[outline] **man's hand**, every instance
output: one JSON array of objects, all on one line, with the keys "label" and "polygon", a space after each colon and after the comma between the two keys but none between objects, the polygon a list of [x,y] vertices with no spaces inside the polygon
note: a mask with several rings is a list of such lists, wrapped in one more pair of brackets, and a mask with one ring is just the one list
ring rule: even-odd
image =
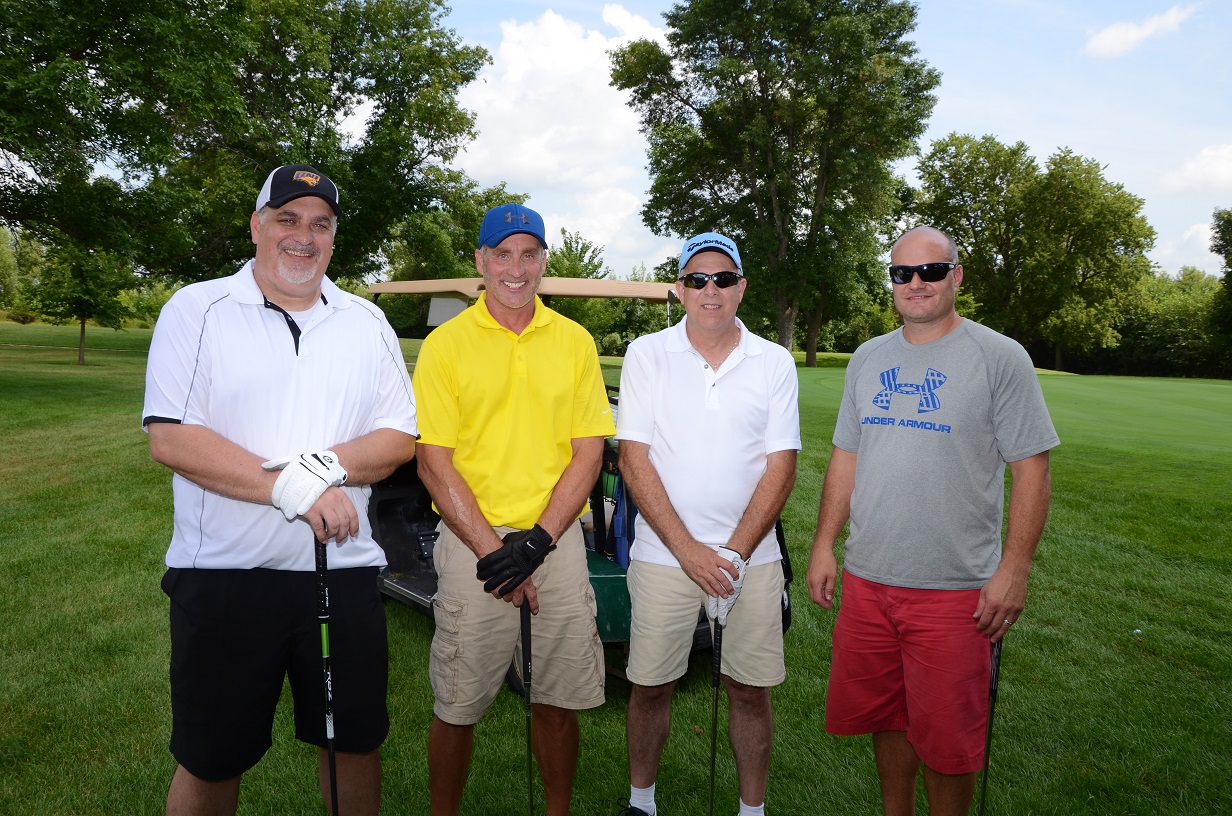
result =
[{"label": "man's hand", "polygon": [[272,489],[271,503],[280,509],[288,522],[308,512],[328,487],[344,485],[348,474],[341,466],[332,450],[302,454],[297,457],[287,457],[274,459],[264,462],[261,466],[267,471],[282,470]]},{"label": "man's hand", "polygon": [[1003,637],[1024,611],[1027,594],[1027,578],[1025,574],[1016,575],[1002,560],[1002,564],[987,583],[981,588],[977,607],[973,615],[979,633],[995,643]]},{"label": "man's hand", "polygon": [[507,596],[525,582],[551,551],[557,548],[550,534],[537,524],[529,531],[516,530],[504,535],[503,547],[477,560],[476,577],[483,582],[485,591],[492,592],[498,589],[501,596]]},{"label": "man's hand", "polygon": [[721,568],[727,575],[732,585],[732,592],[725,597],[709,595],[707,599],[707,615],[712,620],[717,620],[720,626],[726,626],[728,613],[739,597],[745,575],[746,565],[739,553],[726,547],[719,547],[717,553],[722,558],[730,563]]},{"label": "man's hand", "polygon": [[837,565],[832,548],[823,547],[818,545],[813,547],[807,569],[806,581],[811,600],[818,605],[825,609],[833,609],[834,594],[837,580]]}]

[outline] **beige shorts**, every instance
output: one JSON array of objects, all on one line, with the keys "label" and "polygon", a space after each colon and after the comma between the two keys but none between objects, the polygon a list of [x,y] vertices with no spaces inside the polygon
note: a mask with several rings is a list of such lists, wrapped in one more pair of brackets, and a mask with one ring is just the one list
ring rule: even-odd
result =
[{"label": "beige shorts", "polygon": [[[435,699],[434,713],[447,724],[468,725],[479,721],[498,694],[511,663],[520,667],[520,610],[511,603],[490,596],[476,577],[476,555],[442,523],[433,554],[439,585],[433,600],[436,628],[431,647],[430,670]],[[532,577],[538,593],[539,611],[532,619],[532,702],[570,709],[595,708],[604,703],[604,669],[602,645],[595,625],[596,602],[588,577],[581,527],[574,523]],[[495,528],[502,537],[510,528]]]},{"label": "beige shorts", "polygon": [[[632,605],[631,638],[627,677],[634,684],[651,686],[672,682],[686,673],[694,631],[707,596],[680,568],[633,560],[628,571],[628,587]],[[760,687],[776,686],[785,680],[781,600],[784,583],[781,562],[775,562],[747,569],[740,596],[729,613],[722,644],[722,673],[743,684]]]}]

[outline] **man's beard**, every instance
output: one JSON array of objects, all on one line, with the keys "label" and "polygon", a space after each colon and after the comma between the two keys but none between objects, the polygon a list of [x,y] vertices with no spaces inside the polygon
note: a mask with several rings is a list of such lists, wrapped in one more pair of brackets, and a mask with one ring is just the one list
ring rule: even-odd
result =
[{"label": "man's beard", "polygon": [[288,256],[280,251],[278,265],[278,274],[287,282],[296,285],[307,283],[315,277],[320,265],[321,255],[311,246],[306,247],[301,245],[288,242],[280,245],[280,250],[287,250],[303,252],[310,251],[315,252],[313,265],[305,270],[297,265],[293,265]]}]

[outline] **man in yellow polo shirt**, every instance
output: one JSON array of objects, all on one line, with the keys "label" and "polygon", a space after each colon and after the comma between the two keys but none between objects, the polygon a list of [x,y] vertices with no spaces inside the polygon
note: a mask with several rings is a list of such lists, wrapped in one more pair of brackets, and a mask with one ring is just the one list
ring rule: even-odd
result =
[{"label": "man in yellow polo shirt", "polygon": [[600,470],[603,440],[615,431],[593,340],[584,328],[544,306],[536,293],[545,270],[547,245],[542,217],[518,203],[494,207],[483,218],[475,260],[486,287],[476,304],[432,332],[421,347],[413,379],[419,415],[419,471],[444,522],[434,552],[439,587],[433,601],[436,624],[430,659],[435,702],[429,738],[429,784],[433,816],[458,813],[470,764],[474,727],[497,695],[519,643],[519,608],[526,603],[535,616],[531,653],[535,669],[532,693],[532,745],[544,785],[548,816],[568,815],[579,748],[577,710],[598,707],[604,699],[602,647],[595,624],[595,599],[588,580],[579,516]]}]

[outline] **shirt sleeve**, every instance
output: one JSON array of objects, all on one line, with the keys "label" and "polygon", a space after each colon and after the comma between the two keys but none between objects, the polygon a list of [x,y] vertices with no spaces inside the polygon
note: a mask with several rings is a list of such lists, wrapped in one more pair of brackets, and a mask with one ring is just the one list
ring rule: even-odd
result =
[{"label": "shirt sleeve", "polygon": [[412,382],[415,401],[417,407],[419,439],[421,443],[450,448],[457,448],[459,425],[459,407],[456,374],[449,362],[450,355],[441,346],[438,339],[430,335],[424,341],[417,359]]},{"label": "shirt sleeve", "polygon": [[992,412],[994,429],[998,449],[1004,461],[1012,462],[1027,458],[1057,446],[1060,442],[1050,417],[1043,395],[1038,376],[1027,352],[1014,340],[1012,346],[1003,352],[995,371]]},{"label": "shirt sleeve", "polygon": [[779,354],[780,346],[770,352],[774,354],[775,364],[771,369],[771,380],[769,384],[770,406],[765,438],[767,454],[784,450],[801,450],[801,441],[798,396],[798,379],[794,360],[789,353]]},{"label": "shirt sleeve", "polygon": [[154,422],[206,424],[204,393],[208,390],[203,356],[209,353],[204,342],[205,321],[209,306],[198,308],[186,290],[180,290],[163,306],[155,327],[147,360],[146,383],[142,419],[143,428]]},{"label": "shirt sleeve", "polygon": [[374,428],[387,428],[413,435],[418,435],[416,402],[402,352],[396,335],[389,323],[382,317],[380,323],[380,339],[379,391],[374,412]]},{"label": "shirt sleeve", "polygon": [[577,375],[574,403],[573,424],[571,435],[574,439],[597,436],[610,437],[615,433],[615,427],[598,357],[593,338],[582,328],[579,332],[579,347],[576,367]]},{"label": "shirt sleeve", "polygon": [[651,445],[654,434],[653,389],[653,368],[646,349],[646,344],[635,340],[627,349],[621,372],[616,437]]},{"label": "shirt sleeve", "polygon": [[863,359],[857,352],[849,362],[845,375],[844,388],[832,441],[835,447],[851,453],[858,453],[861,436],[861,429],[859,413],[855,403],[858,378]]}]

